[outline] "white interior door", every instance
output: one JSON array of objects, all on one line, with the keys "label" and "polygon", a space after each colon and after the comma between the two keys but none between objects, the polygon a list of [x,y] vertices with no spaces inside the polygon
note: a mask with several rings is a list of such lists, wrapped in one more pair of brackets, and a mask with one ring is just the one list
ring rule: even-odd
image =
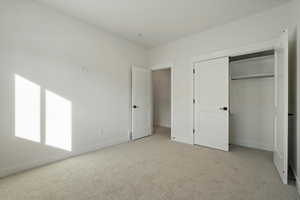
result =
[{"label": "white interior door", "polygon": [[282,35],[282,36],[275,50],[275,101],[274,131],[274,147],[273,160],[276,167],[284,184],[287,184],[288,174],[288,34],[286,30]]},{"label": "white interior door", "polygon": [[220,58],[197,63],[194,67],[195,72],[194,77],[194,99],[195,97],[194,111],[195,119],[194,123],[195,128],[194,143],[200,145],[227,151],[229,150],[229,110],[228,112],[229,104],[229,60],[228,56],[223,58]]},{"label": "white interior door", "polygon": [[132,70],[132,138],[133,140],[147,136],[151,134],[151,94],[152,96],[151,89],[151,71],[147,69],[135,67],[133,67]]}]

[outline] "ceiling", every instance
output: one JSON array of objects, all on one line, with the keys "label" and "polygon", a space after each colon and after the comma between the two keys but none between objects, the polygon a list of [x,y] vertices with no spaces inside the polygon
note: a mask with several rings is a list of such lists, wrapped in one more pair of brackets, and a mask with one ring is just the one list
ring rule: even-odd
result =
[{"label": "ceiling", "polygon": [[67,14],[97,26],[104,30],[150,48],[167,43],[185,36],[199,32],[209,28],[235,20],[288,2],[290,0],[36,0],[57,9]]}]

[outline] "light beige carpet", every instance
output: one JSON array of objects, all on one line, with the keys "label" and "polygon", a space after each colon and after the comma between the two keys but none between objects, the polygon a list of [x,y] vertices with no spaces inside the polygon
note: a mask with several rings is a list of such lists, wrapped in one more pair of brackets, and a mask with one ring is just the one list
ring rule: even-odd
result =
[{"label": "light beige carpet", "polygon": [[282,185],[272,162],[272,153],[233,146],[230,153],[210,149],[172,142],[167,137],[168,129],[159,129],[160,133],[134,142],[118,145],[92,153],[77,157],[5,178],[0,180],[0,200],[7,200],[167,200],[276,200],[297,200],[297,194],[294,186]]}]

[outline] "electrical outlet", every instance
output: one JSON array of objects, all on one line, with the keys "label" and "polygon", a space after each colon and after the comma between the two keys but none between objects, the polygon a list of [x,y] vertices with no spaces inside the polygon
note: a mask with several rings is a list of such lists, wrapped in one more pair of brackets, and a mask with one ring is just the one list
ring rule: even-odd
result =
[{"label": "electrical outlet", "polygon": [[133,132],[129,131],[128,130],[129,140],[132,140],[132,133]]},{"label": "electrical outlet", "polygon": [[103,136],[104,135],[104,131],[103,128],[99,128],[99,136]]},{"label": "electrical outlet", "polygon": [[88,72],[88,68],[83,66],[82,68],[81,66],[81,72],[86,73]]}]

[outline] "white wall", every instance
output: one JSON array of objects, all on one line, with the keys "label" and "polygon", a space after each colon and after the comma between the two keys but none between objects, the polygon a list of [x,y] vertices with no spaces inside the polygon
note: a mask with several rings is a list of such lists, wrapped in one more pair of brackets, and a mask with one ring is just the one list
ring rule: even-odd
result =
[{"label": "white wall", "polygon": [[[83,23],[73,18],[65,16],[51,9],[27,0],[1,0],[0,5],[0,108],[0,177],[14,172],[80,153],[93,150],[112,144],[128,141],[128,135],[130,120],[129,116],[130,90],[130,69],[132,65],[145,66],[147,58],[146,50],[127,41],[113,36],[94,27]],[[73,147],[71,153],[44,145],[44,141],[37,143],[14,137],[13,97],[14,91],[14,74],[18,74],[39,85],[44,89],[50,90],[72,102],[72,118],[73,124],[72,141]],[[42,121],[42,139],[44,136],[44,121]]]},{"label": "white wall", "polygon": [[171,128],[171,70],[169,69],[163,69],[161,70],[156,70],[152,72],[153,88],[154,118],[154,125],[157,126],[167,127]]},{"label": "white wall", "polygon": [[199,33],[199,34],[183,38],[177,41],[150,50],[149,55],[149,60],[152,65],[158,65],[164,63],[174,63],[173,74],[173,95],[174,99],[173,104],[173,125],[172,135],[174,135],[178,141],[189,143],[193,143],[193,136],[192,132],[193,126],[193,108],[192,104],[193,94],[193,84],[191,59],[196,56],[220,50],[229,49],[272,39],[279,36],[282,30],[286,28],[290,28],[291,10],[292,5],[290,3],[283,6],[252,16]]},{"label": "white wall", "polygon": [[[230,80],[230,143],[243,146],[260,149],[271,151],[273,151],[273,143],[274,129],[273,131],[274,123],[273,124],[274,116],[274,78],[256,78],[252,79],[248,79]],[[235,77],[243,75],[247,75],[263,73],[274,73],[274,56],[255,58],[231,62],[230,66],[231,76]]]}]

